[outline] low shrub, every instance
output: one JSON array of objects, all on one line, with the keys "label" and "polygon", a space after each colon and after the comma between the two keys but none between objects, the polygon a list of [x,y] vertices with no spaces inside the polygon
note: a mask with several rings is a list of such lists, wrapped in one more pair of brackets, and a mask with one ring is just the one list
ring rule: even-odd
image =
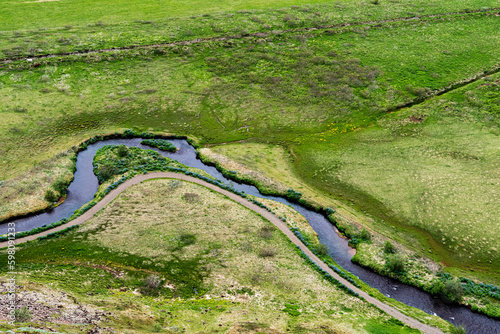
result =
[{"label": "low shrub", "polygon": [[61,176],[56,179],[52,185],[52,188],[61,195],[65,195],[67,193],[67,189],[69,185],[71,182],[71,180],[68,180]]},{"label": "low shrub", "polygon": [[200,200],[200,196],[198,194],[194,193],[185,193],[182,197],[184,200],[190,203],[194,203],[199,201]]},{"label": "low shrub", "polygon": [[160,139],[149,139],[141,141],[141,144],[146,145],[153,147],[159,148],[159,149],[164,151],[173,152],[177,151],[177,147],[170,142],[166,140]]},{"label": "low shrub", "polygon": [[129,153],[129,149],[124,145],[119,145],[116,152],[119,157],[126,157]]},{"label": "low shrub", "polygon": [[264,258],[269,257],[274,257],[276,255],[276,251],[272,248],[270,248],[266,247],[266,248],[261,249],[259,253],[259,256]]},{"label": "low shrub", "polygon": [[162,280],[160,276],[156,274],[152,274],[144,279],[142,283],[141,289],[141,293],[145,294],[146,295],[158,295],[162,282]]},{"label": "low shrub", "polygon": [[385,264],[385,268],[390,272],[397,274],[403,274],[405,271],[405,265],[404,258],[399,254],[391,254],[387,256]]},{"label": "low shrub", "polygon": [[298,201],[302,196],[302,193],[296,191],[292,189],[288,189],[287,192],[287,198],[294,201]]},{"label": "low shrub", "polygon": [[321,243],[318,243],[314,248],[316,254],[320,256],[324,256],[328,255],[328,252],[329,250],[327,246]]},{"label": "low shrub", "polygon": [[196,241],[196,236],[193,234],[185,232],[183,232],[179,237],[179,242],[182,247],[183,247],[194,244]]},{"label": "low shrub", "polygon": [[464,294],[464,290],[461,282],[446,275],[442,275],[441,279],[435,279],[432,284],[430,289],[427,291],[433,295],[433,296],[441,298],[444,302],[449,303],[459,303],[462,299]]},{"label": "low shrub", "polygon": [[241,250],[245,252],[251,252],[253,249],[253,245],[249,242],[245,242],[241,244]]},{"label": "low shrub", "polygon": [[108,180],[118,173],[118,169],[114,165],[108,164],[107,165],[103,165],[97,172],[97,176],[100,182],[101,183],[102,183]]},{"label": "low shrub", "polygon": [[31,320],[32,315],[30,310],[26,307],[24,307],[20,309],[16,309],[14,312],[16,322],[27,322],[30,320]]},{"label": "low shrub", "polygon": [[457,303],[461,301],[463,297],[463,291],[462,284],[457,280],[447,280],[444,284],[444,288],[441,295],[442,299],[446,302],[453,302]]},{"label": "low shrub", "polygon": [[46,201],[51,203],[56,202],[59,198],[56,194],[52,189],[48,189],[45,193],[44,198]]},{"label": "low shrub", "polygon": [[259,231],[259,236],[264,239],[272,239],[273,236],[272,233],[274,229],[275,228],[273,228],[269,226],[264,226],[266,227],[262,227]]},{"label": "low shrub", "polygon": [[428,290],[428,292],[432,295],[436,297],[439,297],[442,293],[444,290],[444,283],[442,280],[438,279],[437,279],[432,282],[431,286]]},{"label": "low shrub", "polygon": [[169,181],[169,187],[172,189],[176,189],[182,186],[182,182],[179,180],[171,180],[173,181]]},{"label": "low shrub", "polygon": [[396,252],[396,250],[392,243],[388,241],[385,241],[383,251],[384,249],[384,253],[391,254],[397,253]]},{"label": "low shrub", "polygon": [[451,334],[466,334],[466,328],[462,325],[458,325],[460,326],[453,327],[451,330]]},{"label": "low shrub", "polygon": [[349,227],[349,226],[344,228],[344,232],[346,236],[350,237],[349,244],[352,247],[356,248],[357,245],[362,242],[369,242],[371,239],[371,235],[369,231],[365,229],[355,234],[352,233],[352,228]]},{"label": "low shrub", "polygon": [[371,239],[371,235],[368,230],[364,229],[359,233],[359,238],[364,241],[369,241]]}]

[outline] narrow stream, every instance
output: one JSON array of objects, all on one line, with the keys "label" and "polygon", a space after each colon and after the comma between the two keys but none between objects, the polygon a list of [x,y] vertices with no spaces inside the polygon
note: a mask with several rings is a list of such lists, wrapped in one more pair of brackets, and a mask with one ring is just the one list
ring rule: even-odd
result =
[{"label": "narrow stream", "polygon": [[[127,146],[154,150],[165,156],[176,160],[188,166],[195,167],[205,171],[214,177],[224,182],[232,184],[237,190],[263,198],[274,200],[291,206],[305,217],[317,233],[321,242],[328,246],[330,255],[340,266],[354,274],[372,287],[376,288],[385,295],[411,306],[419,308],[430,314],[438,315],[456,325],[465,325],[469,334],[500,334],[500,321],[472,311],[465,307],[447,304],[414,287],[406,285],[363,268],[351,262],[354,252],[348,245],[347,239],[340,237],[335,226],[331,224],[325,216],[280,197],[262,195],[255,186],[237,183],[225,178],[215,167],[205,165],[201,160],[197,159],[195,149],[187,141],[179,139],[170,140],[179,150],[174,153],[166,152],[140,144],[142,139],[137,138],[133,139],[114,139],[98,142],[88,146],[86,150],[79,153],[76,164],[77,168],[74,180],[69,187],[66,200],[52,211],[15,220],[16,226],[16,231],[25,231],[54,222],[69,216],[83,205],[93,199],[98,187],[98,181],[93,172],[92,164],[94,155],[99,148],[108,145],[118,145],[123,144]],[[7,224],[0,224],[0,235],[7,232]]]}]

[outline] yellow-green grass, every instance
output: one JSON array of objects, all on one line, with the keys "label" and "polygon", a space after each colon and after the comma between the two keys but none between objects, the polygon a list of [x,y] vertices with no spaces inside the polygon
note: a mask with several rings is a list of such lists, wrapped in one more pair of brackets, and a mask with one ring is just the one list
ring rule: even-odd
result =
[{"label": "yellow-green grass", "polygon": [[[402,333],[412,332],[366,302],[346,294],[324,280],[299,257],[290,241],[268,222],[255,213],[204,187],[189,183],[162,179],[142,183],[127,190],[94,218],[79,229],[56,239],[32,242],[20,247],[17,252],[19,283],[28,284],[34,281],[54,289],[68,293],[76,303],[83,303],[113,313],[100,327],[112,327],[119,332],[137,333],[148,332],[156,322],[165,329],[184,328],[189,333],[200,331],[223,332],[251,326],[276,333],[293,332],[319,332],[329,329],[338,333]],[[149,275],[155,271],[165,278],[159,297],[147,297],[133,292],[140,284],[140,278]],[[259,255],[264,249],[273,251],[275,255],[264,257]],[[298,310],[299,314],[291,315],[293,309]],[[57,319],[49,318],[50,322],[57,323]]]},{"label": "yellow-green grass", "polygon": [[74,163],[70,158],[75,154],[71,150],[57,155],[51,159],[41,162],[28,172],[10,180],[0,182],[0,222],[10,218],[31,213],[49,208],[52,204],[45,199],[45,192],[50,188],[52,183],[58,178],[69,180],[73,178],[72,168],[74,167]]},{"label": "yellow-green grass", "polygon": [[[391,225],[383,225],[376,221],[331,197],[324,196],[321,191],[299,182],[297,177],[293,174],[288,155],[284,149],[271,145],[247,143],[239,143],[212,147],[208,149],[202,149],[203,157],[212,162],[217,162],[223,169],[236,171],[238,176],[257,184],[259,188],[270,191],[283,192],[287,185],[304,193],[303,197],[310,202],[315,202],[324,206],[335,207],[337,211],[334,216],[338,224],[353,231],[361,229],[359,225],[352,222],[361,223],[376,231],[370,242],[357,245],[355,261],[382,274],[391,275],[396,278],[402,277],[388,272],[385,266],[387,254],[384,250],[384,242],[387,241],[387,237],[398,240],[404,240],[405,246],[396,243],[397,250],[405,259],[405,272],[402,278],[406,283],[412,284],[430,290],[439,280],[439,276],[444,270],[451,273],[457,277],[463,276],[497,284],[497,278],[488,271],[482,272],[464,270],[459,266],[446,268],[442,265],[426,257],[422,257],[422,250],[415,246],[419,241],[418,236],[412,236],[412,232],[403,236],[400,231],[394,231]],[[467,294],[460,302],[492,314],[496,314],[497,303],[495,299],[478,295]],[[272,174],[274,180],[283,182],[270,184],[266,182]],[[277,165],[281,166],[282,173],[274,175],[273,173]],[[271,200],[267,205],[273,207]],[[340,208],[337,204],[343,204]]]}]

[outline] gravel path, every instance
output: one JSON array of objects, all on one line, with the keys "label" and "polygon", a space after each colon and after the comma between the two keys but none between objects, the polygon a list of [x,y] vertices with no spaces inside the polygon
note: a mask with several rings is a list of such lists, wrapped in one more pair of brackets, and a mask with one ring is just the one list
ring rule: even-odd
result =
[{"label": "gravel path", "polygon": [[[154,173],[143,174],[126,181],[113,190],[92,208],[77,218],[68,223],[47,231],[42,232],[38,234],[22,238],[16,240],[16,244],[22,243],[30,240],[34,240],[40,236],[61,230],[70,226],[81,224],[92,218],[98,212],[129,187],[150,179],[159,178],[171,178],[195,183],[201,185],[226,196],[236,202],[259,214],[270,221],[277,227],[296,245],[325,271],[346,286],[351,289],[369,302],[393,317],[416,329],[429,334],[442,334],[443,332],[439,329],[422,323],[417,320],[405,315],[394,308],[368,295],[367,293],[356,287],[333,271],[306,247],[294,234],[281,219],[270,212],[229,191],[223,189],[200,179],[182,174],[170,172],[152,172]],[[1,242],[0,248],[7,247],[7,242]]]}]

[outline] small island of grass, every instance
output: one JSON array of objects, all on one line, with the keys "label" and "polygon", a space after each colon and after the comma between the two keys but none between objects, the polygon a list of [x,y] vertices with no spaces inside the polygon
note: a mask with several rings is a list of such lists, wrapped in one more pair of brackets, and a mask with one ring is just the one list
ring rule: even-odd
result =
[{"label": "small island of grass", "polygon": [[160,139],[147,139],[142,141],[141,140],[141,144],[153,147],[159,148],[159,149],[164,151],[173,152],[177,151],[177,147],[170,142],[166,140]]}]

